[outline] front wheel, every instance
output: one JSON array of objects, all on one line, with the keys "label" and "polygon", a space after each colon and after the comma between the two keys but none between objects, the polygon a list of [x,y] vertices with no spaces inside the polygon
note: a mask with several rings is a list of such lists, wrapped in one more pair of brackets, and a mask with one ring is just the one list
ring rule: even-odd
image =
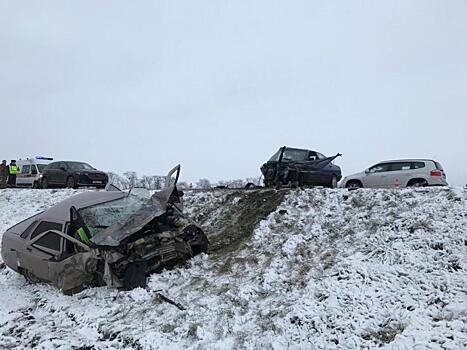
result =
[{"label": "front wheel", "polygon": [[39,279],[32,273],[28,270],[24,269],[23,271],[22,269],[22,273],[28,283],[35,284],[40,282],[40,279]]},{"label": "front wheel", "polygon": [[68,177],[68,178],[66,182],[66,187],[69,188],[74,188],[76,187],[74,178],[72,176]]},{"label": "front wheel", "polygon": [[190,245],[192,252],[192,256],[198,255],[198,254],[207,252],[209,247],[209,242],[204,232],[197,226],[192,223],[183,229],[182,234],[184,240]]},{"label": "front wheel", "polygon": [[361,183],[358,181],[349,181],[345,186],[347,189],[352,190],[356,189],[361,188],[363,187]]}]

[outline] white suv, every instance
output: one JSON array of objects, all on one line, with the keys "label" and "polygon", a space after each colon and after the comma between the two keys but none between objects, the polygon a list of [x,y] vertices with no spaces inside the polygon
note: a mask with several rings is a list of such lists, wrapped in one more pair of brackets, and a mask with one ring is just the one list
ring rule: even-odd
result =
[{"label": "white suv", "polygon": [[397,188],[413,186],[447,186],[446,176],[440,163],[433,160],[419,159],[410,159],[408,160],[394,160],[381,162],[367,169],[363,172],[351,175],[344,178],[339,186],[351,189],[364,187],[373,188]]}]

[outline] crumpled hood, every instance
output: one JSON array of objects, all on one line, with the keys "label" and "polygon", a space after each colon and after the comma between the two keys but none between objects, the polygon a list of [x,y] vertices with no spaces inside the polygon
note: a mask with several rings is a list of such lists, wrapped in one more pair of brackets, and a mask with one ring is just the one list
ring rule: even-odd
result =
[{"label": "crumpled hood", "polygon": [[166,212],[166,208],[170,197],[175,188],[176,187],[172,185],[154,194],[145,205],[124,221],[116,223],[101,232],[90,239],[92,243],[101,246],[118,246],[121,242],[140,230],[154,218],[164,215]]}]

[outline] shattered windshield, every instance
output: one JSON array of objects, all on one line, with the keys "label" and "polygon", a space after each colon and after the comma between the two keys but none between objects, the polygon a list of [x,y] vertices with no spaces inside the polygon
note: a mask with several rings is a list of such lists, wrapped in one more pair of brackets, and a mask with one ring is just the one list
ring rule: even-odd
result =
[{"label": "shattered windshield", "polygon": [[149,191],[142,189],[133,189],[128,196],[120,199],[104,203],[81,209],[79,211],[91,233],[93,237],[105,229],[119,222],[123,222],[131,216],[146,206],[151,206],[150,199],[150,195]]},{"label": "shattered windshield", "polygon": [[288,148],[284,151],[282,159],[283,162],[290,162],[301,161],[305,160],[308,154],[307,150],[296,149]]},{"label": "shattered windshield", "polygon": [[280,149],[268,160],[271,162],[279,161],[280,153],[281,153],[281,149]]},{"label": "shattered windshield", "polygon": [[[282,160],[282,162],[294,162],[303,161],[307,158],[309,151],[307,150],[290,148],[286,148],[283,153]],[[280,148],[269,160],[269,162],[278,162],[283,148]]]}]

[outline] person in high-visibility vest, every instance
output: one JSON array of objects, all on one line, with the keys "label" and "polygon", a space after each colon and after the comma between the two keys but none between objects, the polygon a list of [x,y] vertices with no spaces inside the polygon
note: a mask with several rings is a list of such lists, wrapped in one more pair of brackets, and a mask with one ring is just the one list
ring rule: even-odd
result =
[{"label": "person in high-visibility vest", "polygon": [[80,240],[87,245],[90,245],[91,243],[87,234],[84,228],[82,227],[80,227],[75,233],[75,238],[79,240]]},{"label": "person in high-visibility vest", "polygon": [[19,173],[20,169],[16,164],[16,161],[12,159],[8,167],[8,186],[12,187],[16,187],[16,174]]}]

